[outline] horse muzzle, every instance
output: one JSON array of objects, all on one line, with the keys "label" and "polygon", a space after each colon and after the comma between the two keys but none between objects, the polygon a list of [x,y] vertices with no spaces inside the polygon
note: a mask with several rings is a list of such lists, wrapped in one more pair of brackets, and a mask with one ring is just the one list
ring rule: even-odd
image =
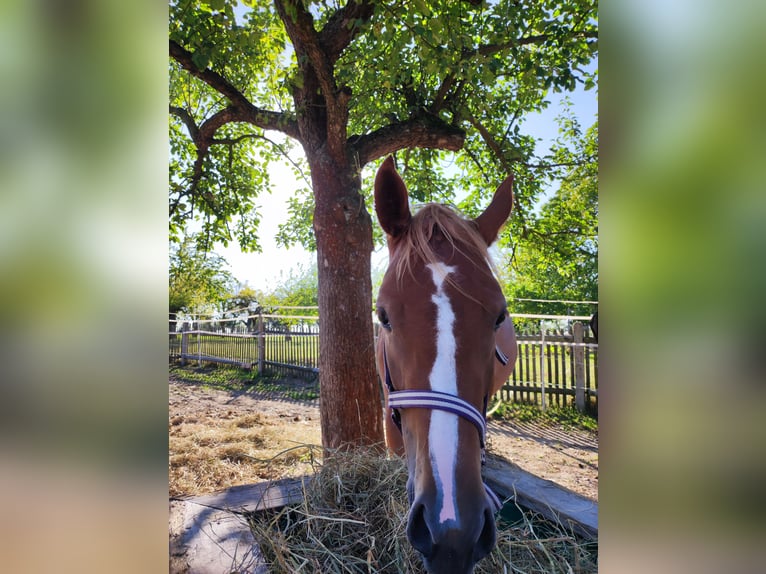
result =
[{"label": "horse muzzle", "polygon": [[415,499],[411,507],[406,531],[409,541],[416,550],[421,553],[426,570],[431,574],[471,574],[476,563],[490,553],[495,544],[496,538],[495,522],[491,505],[483,496],[470,512],[463,512],[459,521],[451,521],[441,522],[432,505],[427,502],[424,496]]}]

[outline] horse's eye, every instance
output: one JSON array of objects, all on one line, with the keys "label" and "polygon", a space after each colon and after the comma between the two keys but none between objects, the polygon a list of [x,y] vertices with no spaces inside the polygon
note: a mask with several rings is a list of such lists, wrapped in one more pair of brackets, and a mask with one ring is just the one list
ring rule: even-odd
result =
[{"label": "horse's eye", "polygon": [[503,310],[497,318],[494,327],[497,330],[505,320],[506,318],[506,310]]},{"label": "horse's eye", "polygon": [[377,313],[378,319],[382,327],[388,330],[391,330],[391,326],[386,311],[381,307],[377,308]]}]

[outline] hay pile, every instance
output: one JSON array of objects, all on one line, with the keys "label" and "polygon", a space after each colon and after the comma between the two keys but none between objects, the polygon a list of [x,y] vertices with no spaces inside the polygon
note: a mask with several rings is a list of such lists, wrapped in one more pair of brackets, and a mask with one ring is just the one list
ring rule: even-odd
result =
[{"label": "hay pile", "polygon": [[[255,514],[251,518],[251,527],[272,572],[276,574],[291,574],[297,572],[328,573],[425,573],[420,558],[407,539],[405,532],[409,507],[405,488],[407,473],[402,460],[382,458],[378,451],[356,451],[348,453],[337,453],[323,462],[306,488],[304,500],[300,505],[286,507],[277,512]],[[579,540],[572,534],[535,516],[526,516],[520,523],[509,525],[498,519],[498,543],[493,553],[477,564],[476,573],[596,573],[596,543]]]}]

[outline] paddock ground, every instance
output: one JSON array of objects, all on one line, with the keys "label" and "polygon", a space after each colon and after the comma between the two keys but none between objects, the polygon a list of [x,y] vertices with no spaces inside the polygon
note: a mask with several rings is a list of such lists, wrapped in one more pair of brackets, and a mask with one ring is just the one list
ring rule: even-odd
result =
[{"label": "paddock ground", "polygon": [[[234,381],[222,381],[213,385],[201,381],[192,370],[172,369],[169,378],[169,480],[171,496],[204,494],[232,486],[311,473],[312,458],[320,456],[321,450],[318,446],[321,442],[318,400],[312,383],[290,378],[270,382],[266,385],[243,385]],[[566,428],[553,424],[491,419],[489,426],[488,450],[527,471],[594,500],[598,500],[598,432]]]}]

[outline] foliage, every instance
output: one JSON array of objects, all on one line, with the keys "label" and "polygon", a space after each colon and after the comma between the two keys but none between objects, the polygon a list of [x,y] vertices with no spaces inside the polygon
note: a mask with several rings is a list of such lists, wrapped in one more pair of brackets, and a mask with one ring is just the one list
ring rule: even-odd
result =
[{"label": "foliage", "polygon": [[[501,242],[510,264],[503,273],[506,294],[509,299],[523,298],[580,301],[598,301],[598,121],[583,135],[577,122],[573,117],[566,115],[560,118],[560,136],[554,151],[551,178],[561,177],[559,187],[536,215],[530,215],[519,235],[514,237],[504,236]],[[514,312],[591,315],[594,310],[592,306],[561,303],[541,303],[519,301],[512,304]]]},{"label": "foliage", "polygon": [[237,292],[229,295],[223,303],[222,307],[225,312],[244,309],[254,312],[261,307],[267,296],[261,292],[246,285],[241,287]]},{"label": "foliage", "polygon": [[[597,54],[596,1],[569,0],[564,2],[499,0],[491,3],[441,0],[350,2],[344,7],[326,0],[305,4],[317,32],[334,31],[335,39],[345,33],[351,39],[330,68],[333,84],[349,96],[347,122],[342,128],[358,168],[400,148],[399,167],[415,201],[451,201],[457,189],[468,195],[461,206],[469,215],[487,202],[494,187],[512,170],[516,175],[516,212],[512,226],[513,236],[527,225],[547,174],[546,161],[536,156],[534,139],[524,133],[524,115],[547,107],[549,93],[573,90],[578,83],[590,89],[597,79],[587,66]],[[300,108],[297,94],[311,78],[282,22],[303,18],[301,3],[276,2],[285,11],[281,18],[270,1],[252,0],[245,7],[231,0],[202,1],[174,0],[170,3],[170,39],[190,53],[194,66],[220,75],[236,93],[187,70],[177,56],[170,60],[170,110],[171,168],[170,217],[171,235],[177,238],[187,219],[201,220],[207,238],[225,243],[236,238],[245,249],[258,249],[256,196],[272,187],[266,167],[271,162],[286,161],[308,184],[289,196],[290,220],[280,229],[279,240],[286,245],[298,242],[311,249],[316,247],[312,225],[314,199],[305,167],[293,152],[296,141],[307,145],[293,123],[308,111]],[[438,144],[401,136],[418,126],[445,133]],[[390,147],[367,153],[365,145],[386,132],[400,137]],[[367,171],[364,188],[368,207],[371,172]],[[241,95],[251,107],[249,116],[242,111]],[[323,46],[335,40],[320,35]]]},{"label": "foliage", "polygon": [[230,272],[224,268],[228,263],[220,256],[199,250],[196,235],[189,235],[178,244],[170,244],[169,285],[169,313],[183,312],[196,313],[211,310],[226,299],[235,280]]},{"label": "foliage", "polygon": [[[290,269],[287,275],[280,271],[280,282],[271,292],[264,294],[263,305],[270,313],[278,311],[277,307],[317,307],[317,275],[316,264],[306,268],[299,265],[297,269]],[[285,314],[296,314],[291,310],[287,309]],[[316,309],[304,310],[315,313]],[[305,314],[302,309],[300,314]]]},{"label": "foliage", "polygon": [[274,304],[282,306],[305,307],[315,307],[318,305],[317,296],[317,266],[314,264],[308,267],[299,266],[297,270],[290,270],[287,276],[279,275],[282,279],[280,284],[275,288],[270,297],[270,301]]},{"label": "foliage", "polygon": [[[171,60],[169,73],[170,87],[170,236],[178,241],[187,221],[195,219],[201,222],[208,247],[217,241],[225,245],[235,238],[243,250],[259,250],[257,231],[258,217],[255,200],[260,193],[271,190],[268,165],[290,154],[296,142],[265,131],[245,122],[218,122],[216,115],[225,103],[218,91],[183,71],[177,62]],[[242,88],[244,95],[277,108],[289,107],[289,98],[282,85],[285,75],[283,68],[286,33],[270,7],[262,6],[245,12],[233,1],[196,2],[189,0],[177,0],[170,3],[170,36],[193,52],[193,63],[202,69],[209,66],[224,75],[229,82]],[[205,123],[213,117],[213,124]]]},{"label": "foliage", "polygon": [[[263,306],[266,312],[286,316],[292,315],[311,316],[318,316],[318,285],[317,268],[315,264],[307,268],[300,267],[296,270],[291,269],[287,277],[281,276],[283,281],[270,293],[265,295],[263,299]],[[291,319],[277,319],[276,324],[283,327],[289,325],[301,323],[301,320]],[[289,307],[313,307],[308,309],[295,309]]]}]

